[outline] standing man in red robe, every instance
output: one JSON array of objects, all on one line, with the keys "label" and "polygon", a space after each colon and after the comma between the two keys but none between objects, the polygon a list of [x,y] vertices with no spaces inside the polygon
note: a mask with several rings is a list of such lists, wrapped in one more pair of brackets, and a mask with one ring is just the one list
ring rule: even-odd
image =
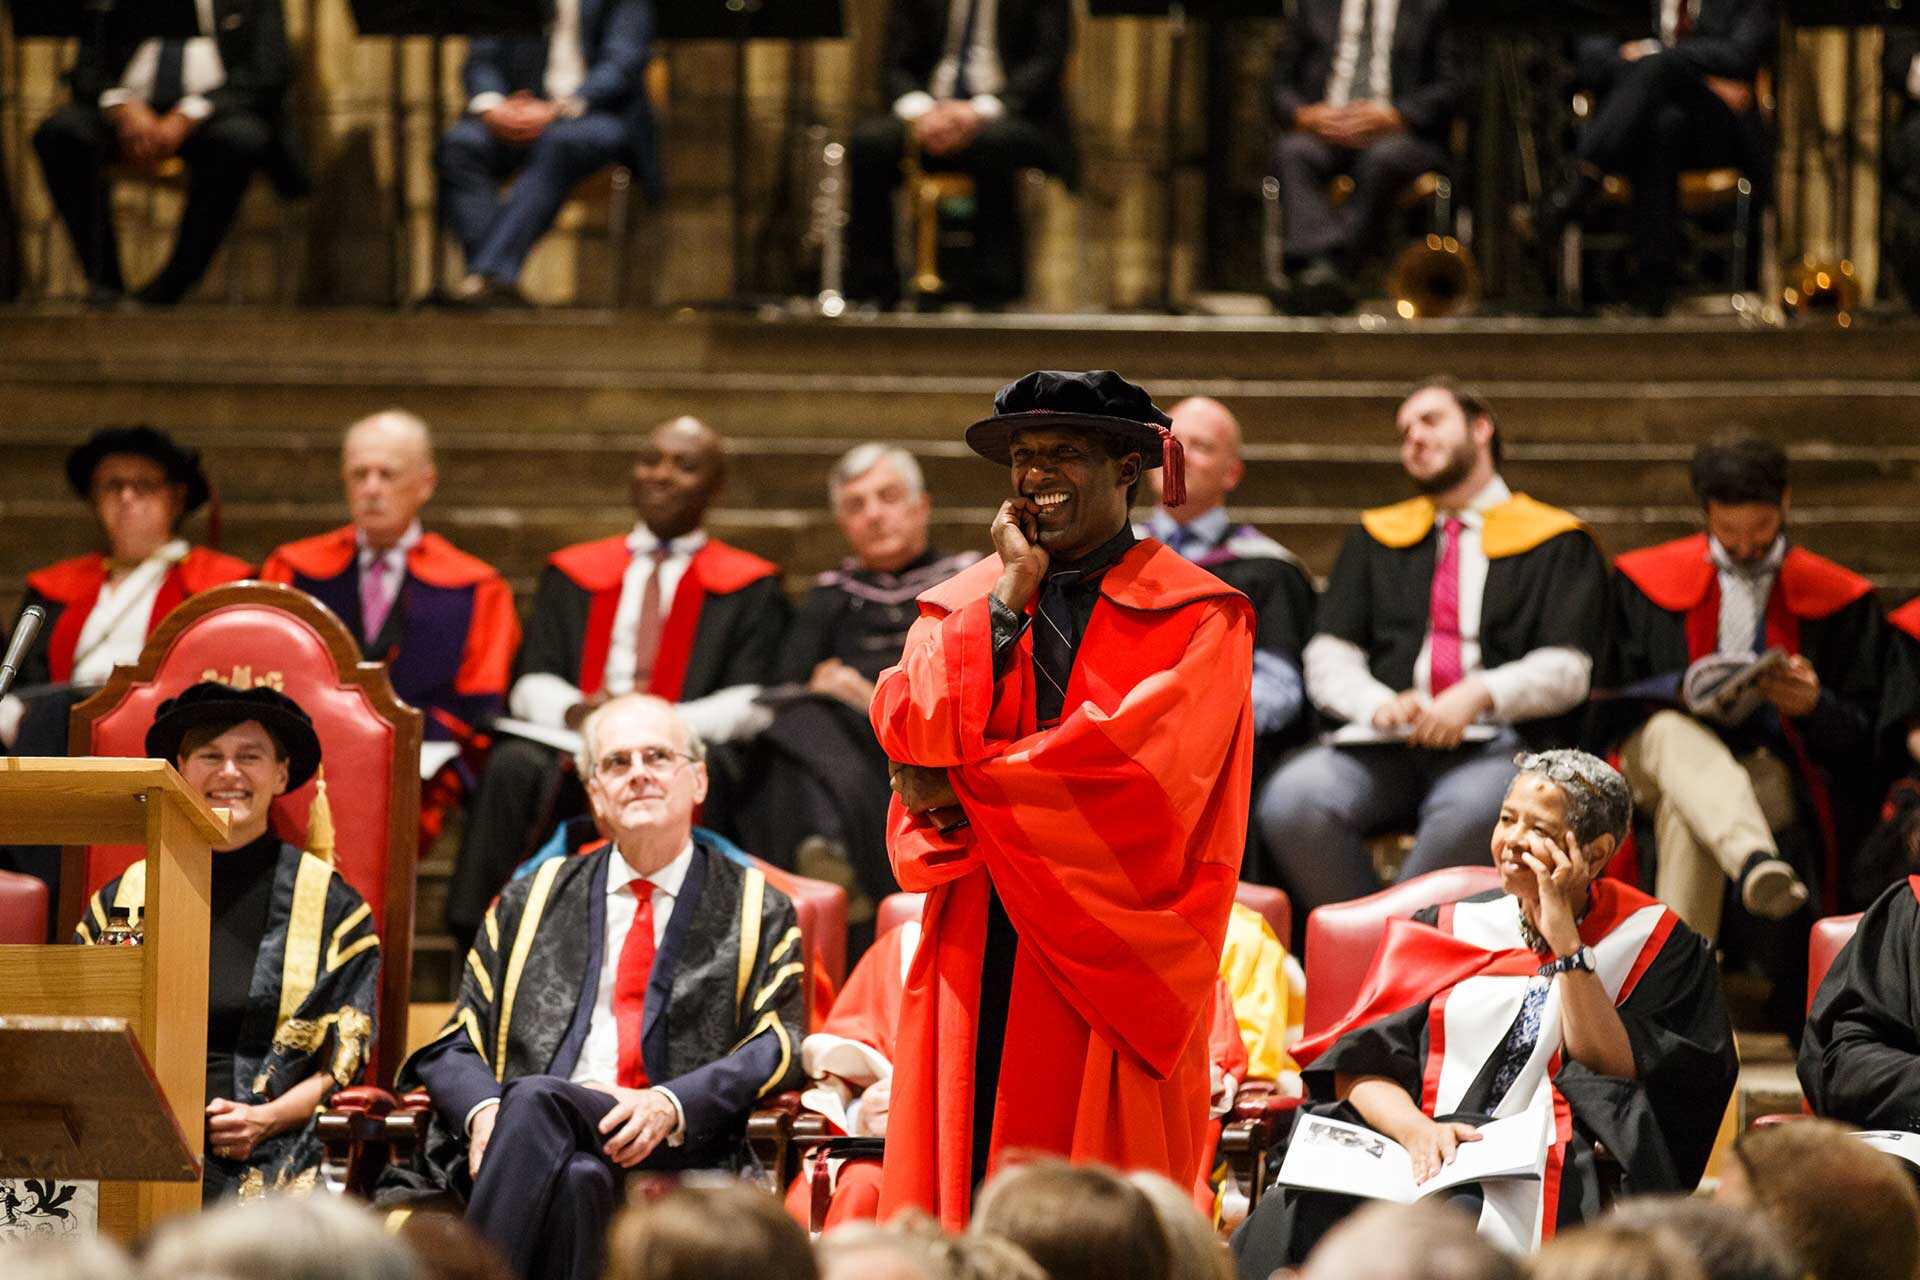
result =
[{"label": "standing man in red robe", "polygon": [[1147,393],[1111,372],[1031,374],[998,393],[994,415],[968,428],[969,447],[1010,470],[1011,493],[991,524],[996,554],[924,594],[900,664],[880,677],[870,717],[895,770],[888,853],[903,889],[927,892],[923,941],[905,981],[880,1216],[919,1206],[955,1228],[968,1218],[973,1190],[1009,1150],[1033,1150],[1161,1172],[1185,1187],[1196,1177],[1209,1117],[1206,1022],[1243,848],[1252,747],[1252,610],[1245,597],[1155,540],[1135,538],[1128,511],[1144,470],[1163,467],[1168,502],[1184,500],[1181,450]]}]

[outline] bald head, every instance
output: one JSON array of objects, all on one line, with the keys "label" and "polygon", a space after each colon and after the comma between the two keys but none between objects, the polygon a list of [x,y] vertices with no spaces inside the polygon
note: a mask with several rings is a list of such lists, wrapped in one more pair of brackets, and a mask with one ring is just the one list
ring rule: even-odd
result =
[{"label": "bald head", "polygon": [[683,415],[655,426],[635,456],[630,493],[637,513],[650,531],[662,539],[678,538],[696,530],[725,483],[725,442],[718,432],[698,418]]},{"label": "bald head", "polygon": [[[1184,449],[1187,502],[1169,513],[1184,524],[1219,508],[1244,477],[1241,427],[1234,415],[1219,401],[1206,397],[1190,397],[1175,404],[1169,412],[1173,432]],[[1152,472],[1154,484],[1159,484],[1160,471]]]},{"label": "bald head", "polygon": [[352,522],[374,548],[384,549],[399,541],[434,492],[437,482],[430,429],[420,417],[402,410],[389,409],[362,419],[347,428],[342,447],[342,479]]}]

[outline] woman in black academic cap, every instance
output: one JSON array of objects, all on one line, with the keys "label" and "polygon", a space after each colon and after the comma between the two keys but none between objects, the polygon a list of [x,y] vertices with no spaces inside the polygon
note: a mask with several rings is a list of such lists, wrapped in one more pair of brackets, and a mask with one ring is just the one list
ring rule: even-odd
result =
[{"label": "woman in black academic cap", "polygon": [[[320,763],[320,747],[309,717],[293,700],[267,687],[244,691],[205,681],[162,703],[145,743],[148,756],[170,760],[208,804],[228,810],[230,835],[213,853],[210,909],[205,1198],[311,1187],[323,1150],[313,1131],[313,1115],[335,1087],[354,1082],[366,1062],[372,1038],[380,955],[369,907],[329,863],[281,841],[268,827],[271,801],[312,778]],[[125,907],[136,923],[145,900],[146,863],[137,862],[95,894],[75,934],[81,943],[96,943],[107,926],[110,908]]]}]

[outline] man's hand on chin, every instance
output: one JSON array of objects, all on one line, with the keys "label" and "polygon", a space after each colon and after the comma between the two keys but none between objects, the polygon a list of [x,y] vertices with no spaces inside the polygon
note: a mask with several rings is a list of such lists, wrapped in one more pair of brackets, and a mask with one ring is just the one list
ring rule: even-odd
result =
[{"label": "man's hand on chin", "polygon": [[623,1168],[632,1168],[647,1158],[661,1143],[669,1138],[679,1123],[679,1116],[673,1103],[657,1088],[635,1089],[599,1082],[587,1082],[585,1086],[615,1098],[615,1104],[601,1120],[597,1130],[606,1138],[602,1151],[610,1161]]}]

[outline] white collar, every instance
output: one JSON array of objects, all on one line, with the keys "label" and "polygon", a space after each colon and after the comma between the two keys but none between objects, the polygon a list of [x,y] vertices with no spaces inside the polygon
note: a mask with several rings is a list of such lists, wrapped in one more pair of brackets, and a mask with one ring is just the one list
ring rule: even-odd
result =
[{"label": "white collar", "polygon": [[703,529],[697,529],[690,533],[663,542],[642,522],[637,522],[627,539],[627,545],[632,554],[637,557],[652,553],[655,549],[664,545],[669,558],[692,555],[705,545],[707,535]]},{"label": "white collar", "polygon": [[398,558],[403,563],[413,547],[421,540],[423,533],[421,522],[416,518],[393,545],[384,551],[377,551],[370,546],[363,530],[356,528],[355,539],[360,561],[363,566],[378,557],[390,561]]},{"label": "white collar", "polygon": [[644,876],[634,871],[616,847],[609,848],[610,863],[606,889],[607,896],[611,897],[637,880],[645,879],[659,892],[670,898],[677,898],[689,870],[695,845],[690,837],[678,855],[655,873]]},{"label": "white collar", "polygon": [[127,567],[115,578],[113,567],[114,563],[110,555],[104,557],[108,582],[117,589],[126,583],[129,578],[138,573],[160,573],[181,562],[190,554],[191,548],[187,540],[175,538],[161,545],[142,561]]},{"label": "white collar", "polygon": [[1484,523],[1485,513],[1492,508],[1511,499],[1513,493],[1497,472],[1460,510],[1450,512],[1443,508],[1438,511],[1437,518],[1443,522],[1448,515],[1457,516],[1463,523],[1477,528]]}]

